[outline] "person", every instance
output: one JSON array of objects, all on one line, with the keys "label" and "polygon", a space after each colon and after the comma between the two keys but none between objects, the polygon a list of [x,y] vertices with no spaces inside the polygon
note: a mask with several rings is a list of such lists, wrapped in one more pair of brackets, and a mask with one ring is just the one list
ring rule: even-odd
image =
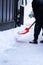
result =
[{"label": "person", "polygon": [[[32,6],[34,14],[36,21],[35,21],[34,34],[34,40],[29,43],[32,43],[37,44],[38,42],[38,37],[40,33],[41,29],[42,27],[43,29],[43,0],[33,0],[32,2]],[[40,42],[43,43],[43,40]]]}]

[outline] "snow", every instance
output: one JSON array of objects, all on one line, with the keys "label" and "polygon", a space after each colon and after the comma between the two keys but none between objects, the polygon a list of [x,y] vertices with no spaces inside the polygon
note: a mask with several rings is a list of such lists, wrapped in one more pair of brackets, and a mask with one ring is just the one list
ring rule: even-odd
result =
[{"label": "snow", "polygon": [[[25,14],[27,17],[27,19],[23,18],[25,19],[24,23],[24,25],[22,25],[19,27],[8,30],[4,31],[0,31],[0,65],[43,65],[43,44],[40,43],[40,40],[43,39],[42,34],[42,29],[38,39],[38,44],[31,44],[28,42],[33,40],[34,29],[34,25],[27,34],[23,35],[18,35],[18,31],[21,31],[27,27],[29,27],[31,23],[30,23],[31,21],[34,22],[35,18],[30,18],[28,19],[29,16],[26,14],[27,13],[25,9],[25,11],[26,13]],[[27,22],[25,23],[26,20]],[[29,20],[30,22],[28,23]]]},{"label": "snow", "polygon": [[[34,32],[32,31],[33,27],[30,31],[30,32],[25,35],[19,35],[17,33],[20,29],[21,28],[22,30],[22,26],[20,27],[19,27],[12,29],[1,32],[3,31],[0,31],[0,65],[43,65],[43,44],[39,43],[35,45],[33,44],[34,45],[30,44],[29,45],[29,41],[33,39],[33,35],[32,37],[33,33],[31,33],[31,31]],[[18,39],[19,38],[19,41],[21,37],[22,42],[24,39],[25,42],[24,43],[16,41],[16,37]],[[39,39],[41,39],[42,38],[40,33]],[[16,36],[20,36],[18,37]],[[15,32],[16,32],[16,33],[15,34]],[[26,43],[26,41],[27,41],[27,42]]]}]

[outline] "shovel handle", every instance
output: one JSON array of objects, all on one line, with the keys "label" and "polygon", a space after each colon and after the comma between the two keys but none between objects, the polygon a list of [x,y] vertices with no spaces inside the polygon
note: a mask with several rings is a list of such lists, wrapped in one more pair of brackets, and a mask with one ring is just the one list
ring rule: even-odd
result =
[{"label": "shovel handle", "polygon": [[34,21],[29,28],[30,29],[35,23]]}]

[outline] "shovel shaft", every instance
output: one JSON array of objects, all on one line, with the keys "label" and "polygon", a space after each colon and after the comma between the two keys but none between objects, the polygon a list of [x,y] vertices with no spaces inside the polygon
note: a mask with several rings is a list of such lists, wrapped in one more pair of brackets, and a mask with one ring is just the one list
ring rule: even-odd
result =
[{"label": "shovel shaft", "polygon": [[35,23],[34,21],[29,28],[30,29]]}]

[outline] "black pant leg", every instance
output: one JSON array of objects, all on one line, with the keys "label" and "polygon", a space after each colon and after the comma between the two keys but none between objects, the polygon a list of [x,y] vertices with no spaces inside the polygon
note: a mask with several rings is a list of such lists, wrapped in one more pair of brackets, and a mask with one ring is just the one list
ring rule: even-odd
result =
[{"label": "black pant leg", "polygon": [[36,20],[34,31],[34,40],[38,41],[36,40],[38,40],[38,36],[39,36],[41,30],[41,26],[39,22],[38,24]]}]

